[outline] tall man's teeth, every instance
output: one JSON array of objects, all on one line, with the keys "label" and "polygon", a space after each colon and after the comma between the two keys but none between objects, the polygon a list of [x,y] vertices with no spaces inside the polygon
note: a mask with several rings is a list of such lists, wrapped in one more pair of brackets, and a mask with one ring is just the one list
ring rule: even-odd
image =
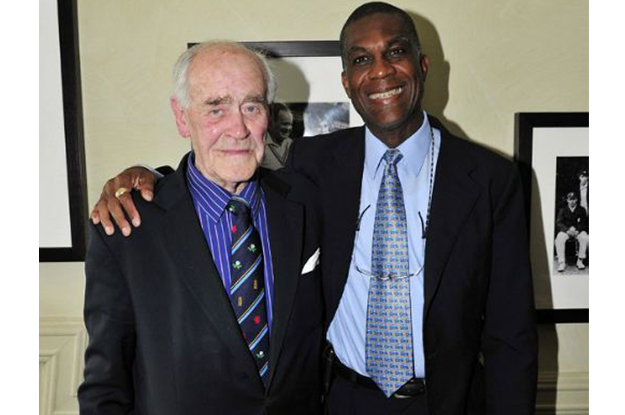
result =
[{"label": "tall man's teeth", "polygon": [[399,87],[385,92],[370,94],[369,97],[371,99],[384,99],[400,94],[403,88]]}]

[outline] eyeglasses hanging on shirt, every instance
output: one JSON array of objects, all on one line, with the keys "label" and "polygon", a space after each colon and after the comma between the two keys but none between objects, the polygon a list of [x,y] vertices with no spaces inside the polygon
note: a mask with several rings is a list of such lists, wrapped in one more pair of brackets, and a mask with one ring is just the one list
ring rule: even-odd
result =
[{"label": "eyeglasses hanging on shirt", "polygon": [[[365,276],[378,278],[382,280],[387,280],[393,278],[399,279],[408,278],[419,275],[424,270],[425,250],[425,243],[429,226],[429,220],[431,208],[433,191],[435,143],[433,128],[430,125],[430,147],[429,170],[428,203],[425,221],[420,211],[417,212],[420,221],[423,241],[422,245],[422,260],[416,272],[411,272],[407,275],[402,276],[386,275],[376,275],[365,267],[360,266],[356,260],[355,249],[352,252],[352,261],[357,271]],[[362,218],[371,206],[372,205],[367,205],[359,215],[356,225],[355,238],[356,242],[358,239]],[[356,245],[354,244],[354,249]]]},{"label": "eyeglasses hanging on shirt", "polygon": [[[352,252],[352,259],[351,263],[353,263],[357,272],[367,277],[380,279],[381,280],[413,278],[423,272],[424,264],[418,264],[418,269],[405,275],[379,275],[374,273],[367,267],[361,266],[356,259],[355,254],[355,249]],[[359,215],[356,225],[355,236],[355,240],[358,240],[362,219],[367,211],[371,208],[371,205],[367,205]],[[427,226],[424,221],[421,213],[419,210],[418,215],[421,223],[422,239],[427,239]],[[423,246],[421,258],[424,258],[425,254],[425,242],[421,245]]]}]

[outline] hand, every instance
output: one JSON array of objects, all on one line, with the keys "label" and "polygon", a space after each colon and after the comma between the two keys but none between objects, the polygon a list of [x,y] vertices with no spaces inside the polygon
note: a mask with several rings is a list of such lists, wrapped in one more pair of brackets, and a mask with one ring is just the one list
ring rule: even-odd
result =
[{"label": "hand", "polygon": [[[147,201],[153,200],[153,190],[156,179],[153,173],[149,170],[143,167],[132,167],[125,170],[114,178],[108,180],[103,188],[100,198],[93,208],[90,216],[93,223],[97,225],[101,223],[107,235],[112,235],[114,232],[114,227],[110,217],[112,215],[115,222],[121,229],[124,236],[129,236],[131,232],[131,227],[125,217],[124,212],[128,215],[135,227],[141,226],[140,216],[133,202],[130,194],[130,190],[134,190],[139,190],[143,198]],[[127,188],[129,191],[120,196],[119,198],[115,196],[115,192],[122,187]]]}]

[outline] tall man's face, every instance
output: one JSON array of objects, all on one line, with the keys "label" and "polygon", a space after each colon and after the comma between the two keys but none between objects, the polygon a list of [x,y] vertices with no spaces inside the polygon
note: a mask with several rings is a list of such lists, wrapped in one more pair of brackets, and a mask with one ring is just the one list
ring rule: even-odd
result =
[{"label": "tall man's face", "polygon": [[259,62],[251,55],[241,51],[220,48],[201,51],[191,62],[188,75],[189,105],[185,109],[176,99],[172,99],[172,108],[175,114],[177,126],[180,134],[185,137],[190,137],[195,156],[195,165],[204,176],[232,193],[240,193],[256,171],[264,154],[264,138],[268,124],[268,108],[266,100],[266,86]]},{"label": "tall man's face", "polygon": [[410,40],[409,33],[402,20],[397,14],[377,13],[356,21],[346,28],[345,63],[342,78],[343,85],[354,106],[372,132],[389,146],[394,147],[400,144],[418,129],[422,122],[421,102],[424,91],[424,83],[428,68],[428,58],[424,55],[419,56]]}]

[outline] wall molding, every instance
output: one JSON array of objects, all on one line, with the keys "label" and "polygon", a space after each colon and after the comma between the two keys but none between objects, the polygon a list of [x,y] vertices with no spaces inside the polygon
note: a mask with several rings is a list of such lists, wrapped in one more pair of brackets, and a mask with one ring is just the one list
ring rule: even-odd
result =
[{"label": "wall molding", "polygon": [[[40,317],[39,324],[39,403],[39,415],[78,415],[77,389],[83,379],[84,351],[87,345],[87,334],[81,317]],[[589,415],[589,373],[582,371],[577,372],[541,372],[538,376],[536,415]]]},{"label": "wall molding", "polygon": [[540,372],[538,378],[536,415],[589,415],[589,372],[585,371],[578,371],[576,372]]},{"label": "wall molding", "polygon": [[84,353],[87,343],[87,336],[82,317],[40,317],[39,324],[39,411],[40,415],[78,415],[77,389],[83,379]]},{"label": "wall molding", "polygon": [[54,392],[53,383],[56,376],[56,370],[57,366],[54,354],[47,353],[40,350],[39,355],[39,413],[42,414],[47,414],[51,413],[51,407],[53,406]]}]

